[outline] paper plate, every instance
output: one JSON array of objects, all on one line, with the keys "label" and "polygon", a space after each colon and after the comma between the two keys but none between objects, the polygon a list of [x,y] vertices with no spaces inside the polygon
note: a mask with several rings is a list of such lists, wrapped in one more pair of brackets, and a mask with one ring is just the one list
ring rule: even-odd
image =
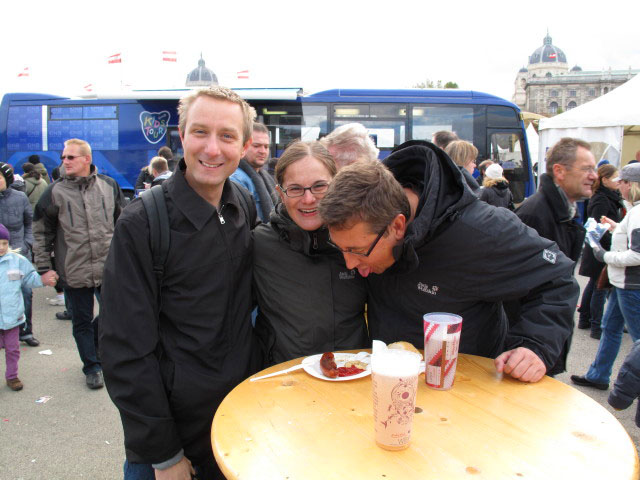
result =
[{"label": "paper plate", "polygon": [[334,358],[338,367],[344,366],[345,363],[349,361],[356,360],[367,364],[367,368],[362,372],[351,376],[332,378],[328,377],[323,374],[319,364],[322,354],[319,354],[307,357],[303,360],[303,369],[310,375],[322,380],[338,382],[339,381],[348,381],[364,377],[371,374],[370,355],[366,352],[359,352],[358,354],[348,353],[334,353]]}]

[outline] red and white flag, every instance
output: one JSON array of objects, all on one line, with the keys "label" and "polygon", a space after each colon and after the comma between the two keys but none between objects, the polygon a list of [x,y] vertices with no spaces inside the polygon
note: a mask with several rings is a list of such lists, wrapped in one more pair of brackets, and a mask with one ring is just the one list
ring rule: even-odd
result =
[{"label": "red and white flag", "polygon": [[549,55],[549,58],[555,59],[557,56],[557,54],[555,53],[553,53]]},{"label": "red and white flag", "polygon": [[87,92],[92,92],[93,90],[93,85],[91,84],[87,84],[89,85],[85,85],[84,88]]},{"label": "red and white flag", "polygon": [[162,54],[163,59],[162,57],[163,62],[176,62],[177,60],[177,52],[175,51],[163,51]]},{"label": "red and white flag", "polygon": [[26,67],[16,76],[21,77],[29,77],[30,73],[29,71],[29,67]]},{"label": "red and white flag", "polygon": [[121,57],[121,53],[117,53],[108,57],[108,63],[111,64],[122,63]]},{"label": "red and white flag", "polygon": [[240,79],[249,79],[249,70],[244,70],[242,71],[238,71],[237,74],[237,78]]}]

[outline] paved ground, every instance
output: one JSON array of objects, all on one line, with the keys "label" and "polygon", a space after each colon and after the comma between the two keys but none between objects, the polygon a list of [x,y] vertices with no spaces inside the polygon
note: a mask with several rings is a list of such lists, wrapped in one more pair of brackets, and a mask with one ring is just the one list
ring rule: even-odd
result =
[{"label": "paved ground", "polygon": [[[47,305],[46,299],[54,294],[52,287],[34,290],[34,303],[35,333],[42,343],[40,347],[34,348],[23,346],[20,364],[20,376],[26,387],[20,392],[12,392],[4,384],[0,384],[0,479],[5,480],[61,480],[87,478],[111,480],[121,478],[121,468],[124,457],[122,432],[119,417],[105,390],[91,391],[85,385],[80,362],[71,334],[71,322],[55,320],[54,313],[62,309]],[[587,331],[576,330],[569,360],[569,372],[557,377],[568,384],[570,373],[584,374],[595,355],[597,341],[589,338]],[[617,413],[606,404],[608,393],[582,387],[583,392],[602,404],[624,425],[638,448],[640,439],[640,431],[634,424],[635,406]],[[624,335],[621,353],[614,369],[614,379],[625,355],[631,348],[630,336]],[[4,373],[4,351],[0,357],[0,370]],[[54,353],[49,356],[37,353],[48,348]],[[43,396],[52,397],[45,403],[36,403]],[[583,287],[586,279],[579,277]]]}]

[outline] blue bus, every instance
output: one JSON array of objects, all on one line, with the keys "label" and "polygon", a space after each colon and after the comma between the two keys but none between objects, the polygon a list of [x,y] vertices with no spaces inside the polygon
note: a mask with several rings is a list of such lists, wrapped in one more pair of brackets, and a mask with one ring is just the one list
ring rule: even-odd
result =
[{"label": "blue bus", "polygon": [[[335,89],[306,95],[298,88],[236,89],[256,110],[259,120],[269,128],[272,142],[272,156],[278,157],[290,142],[297,139],[312,140],[320,138],[339,126],[354,122],[363,123],[377,143],[382,159],[396,146],[410,139],[430,140],[434,132],[441,130],[455,131],[461,139],[472,142],[478,149],[478,163],[486,158],[498,161],[503,167],[517,203],[535,191],[524,125],[518,107],[504,99],[480,92],[451,89],[413,89],[391,90]],[[19,168],[31,154],[38,154],[49,171],[58,165],[64,141],[70,138],[82,138],[92,145],[93,161],[99,171],[114,178],[128,195],[132,195],[137,175],[162,146],[168,145],[177,157],[183,154],[178,131],[177,102],[189,89],[172,90],[137,90],[110,95],[102,94],[73,98],[42,94],[11,93],[5,95],[0,106],[0,159]]]}]

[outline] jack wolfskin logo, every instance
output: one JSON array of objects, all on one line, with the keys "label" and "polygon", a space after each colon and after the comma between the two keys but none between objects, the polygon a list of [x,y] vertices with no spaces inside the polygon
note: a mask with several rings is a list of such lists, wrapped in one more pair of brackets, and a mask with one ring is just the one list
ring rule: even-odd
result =
[{"label": "jack wolfskin logo", "polygon": [[420,282],[419,282],[417,286],[418,290],[423,291],[421,292],[427,293],[433,295],[437,295],[439,288],[436,284],[431,287],[429,287],[429,285],[424,284]]},{"label": "jack wolfskin logo", "polygon": [[347,271],[339,272],[339,279],[342,280],[351,280],[355,278],[355,270],[349,270],[351,271]]},{"label": "jack wolfskin logo", "polygon": [[544,250],[543,251],[543,259],[552,264],[556,264],[557,254],[547,249],[546,249]]},{"label": "jack wolfskin logo", "polygon": [[143,134],[149,143],[155,144],[164,138],[169,124],[170,114],[168,111],[156,112],[151,112],[143,111],[139,117]]}]

